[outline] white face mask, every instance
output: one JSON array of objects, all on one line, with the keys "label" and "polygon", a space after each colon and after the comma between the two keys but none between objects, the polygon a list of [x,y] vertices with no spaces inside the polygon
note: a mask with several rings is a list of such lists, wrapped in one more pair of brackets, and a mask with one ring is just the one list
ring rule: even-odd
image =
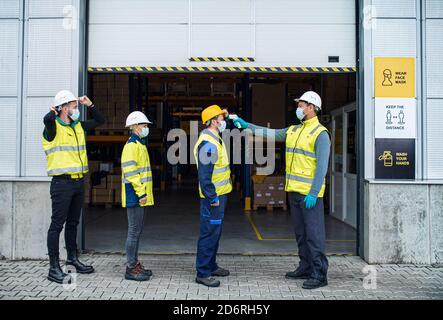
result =
[{"label": "white face mask", "polygon": [[147,127],[143,127],[140,133],[140,137],[143,138],[147,137],[149,134],[149,128]]},{"label": "white face mask", "polygon": [[221,120],[218,126],[218,129],[221,134],[226,128],[227,124],[225,120]]},{"label": "white face mask", "polygon": [[299,120],[303,120],[305,116],[304,112],[302,108],[298,107],[296,111],[296,115]]},{"label": "white face mask", "polygon": [[75,120],[79,119],[80,115],[80,112],[78,108],[76,108],[70,116],[70,117],[73,121],[77,121]]}]

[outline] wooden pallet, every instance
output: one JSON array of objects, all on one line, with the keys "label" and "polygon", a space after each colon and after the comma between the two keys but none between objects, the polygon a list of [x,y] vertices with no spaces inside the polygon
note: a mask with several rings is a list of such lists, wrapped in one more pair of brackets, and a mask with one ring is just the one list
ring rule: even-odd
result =
[{"label": "wooden pallet", "polygon": [[276,204],[272,205],[266,204],[261,204],[257,205],[253,205],[253,210],[256,211],[260,208],[266,208],[267,211],[274,211],[274,209],[278,208],[282,208],[283,211],[287,211],[287,205],[285,204]]}]

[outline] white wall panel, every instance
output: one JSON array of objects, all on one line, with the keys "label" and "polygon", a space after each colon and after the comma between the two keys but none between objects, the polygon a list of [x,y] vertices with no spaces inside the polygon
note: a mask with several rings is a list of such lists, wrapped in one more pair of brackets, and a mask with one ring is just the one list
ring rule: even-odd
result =
[{"label": "white wall panel", "polygon": [[415,18],[416,14],[416,0],[373,0],[373,5],[375,8],[375,17],[392,18]]},{"label": "white wall panel", "polygon": [[19,145],[17,142],[17,98],[6,98],[0,97],[0,172],[0,176],[16,176],[16,167],[17,145]]},{"label": "white wall panel", "polygon": [[20,27],[21,23],[19,19],[20,15],[20,1],[16,0],[0,0],[0,147],[0,176],[15,176],[17,173],[17,145],[18,147],[17,138],[19,128],[17,128],[19,84],[19,72],[20,42],[21,38]]},{"label": "white wall panel", "polygon": [[240,23],[244,24],[251,23],[252,21],[251,9],[253,1],[249,0],[226,0],[222,1],[214,0],[192,0],[192,23],[208,23],[212,24],[217,23],[221,24],[232,23]]},{"label": "white wall panel", "polygon": [[20,5],[20,0],[0,0],[0,18],[17,18],[19,17]]},{"label": "white wall panel", "polygon": [[443,98],[443,19],[428,19],[426,22],[426,52],[427,94],[428,98]]},{"label": "white wall panel", "polygon": [[23,117],[23,142],[24,146],[23,165],[25,169],[24,176],[46,176],[46,158],[42,147],[41,140],[44,127],[43,122],[43,117],[48,111],[53,101],[52,97],[37,98],[31,97],[25,100],[26,108]]},{"label": "white wall panel", "polygon": [[11,19],[0,19],[0,92],[0,96],[17,96],[18,72],[19,45],[20,31],[20,24],[19,20]]},{"label": "white wall panel", "polygon": [[281,0],[277,1],[261,0],[256,0],[256,23],[287,23],[291,24],[295,23],[318,24],[332,24],[336,23],[341,24],[345,23],[350,24],[355,24],[355,0],[296,0]]},{"label": "white wall panel", "polygon": [[[41,145],[42,133],[44,128],[43,119],[53,102],[54,95],[60,90],[65,89],[70,90],[76,95],[78,94],[79,70],[79,35],[78,20],[68,22],[64,18],[63,8],[72,3],[72,8],[78,11],[80,0],[64,1],[29,1],[29,17],[26,15],[25,32],[25,44],[24,48],[25,54],[24,63],[22,122],[21,176],[46,176],[46,159]],[[78,19],[78,13],[70,11],[74,18]],[[78,26],[73,29],[69,26]]]},{"label": "white wall panel", "polygon": [[441,0],[426,0],[426,17],[429,18],[443,18],[443,1]]},{"label": "white wall panel", "polygon": [[139,23],[188,23],[189,7],[187,0],[132,0],[128,1],[116,0],[90,0],[90,9],[89,24],[121,24],[128,23],[132,24]]},{"label": "white wall panel", "polygon": [[[136,66],[141,65],[145,66],[160,65],[176,65],[187,59],[188,53],[187,43],[188,35],[188,27],[185,25],[174,24],[158,25],[120,25],[90,25],[89,36],[89,66]],[[112,42],[108,39],[112,36]]]},{"label": "white wall panel", "polygon": [[[278,24],[273,25],[258,25],[256,37],[256,53],[257,61],[264,65],[284,66],[355,66],[355,27],[347,25],[310,25],[302,24],[298,25]],[[340,56],[340,63],[328,63],[328,55]]]},{"label": "white wall panel", "polygon": [[30,18],[60,18],[64,17],[69,13],[68,6],[75,5],[77,1],[69,0],[27,0],[29,8],[28,14]]},{"label": "white wall panel", "polygon": [[376,29],[373,30],[372,37],[372,53],[374,57],[380,56],[403,57],[416,57],[416,19],[390,19],[382,20],[378,19],[376,23]]},{"label": "white wall panel", "polygon": [[27,96],[54,96],[56,91],[71,87],[72,65],[72,54],[71,49],[72,35],[72,31],[67,29],[63,28],[61,19],[31,19],[29,23],[27,70]]},{"label": "white wall panel", "polygon": [[427,130],[428,134],[427,141],[428,164],[428,179],[443,179],[443,127],[441,121],[443,118],[443,99],[428,99],[427,104]]},{"label": "white wall panel", "polygon": [[217,24],[215,25],[193,25],[192,30],[192,41],[191,56],[196,56],[211,57],[215,56],[248,57],[253,53],[251,33],[251,25],[227,25]]}]

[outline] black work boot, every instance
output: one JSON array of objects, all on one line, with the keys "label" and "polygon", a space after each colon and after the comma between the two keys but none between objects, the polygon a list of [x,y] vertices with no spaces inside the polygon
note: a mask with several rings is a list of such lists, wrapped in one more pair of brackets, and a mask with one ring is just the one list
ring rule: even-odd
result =
[{"label": "black work boot", "polygon": [[308,273],[302,272],[297,269],[297,270],[291,272],[287,272],[285,276],[288,279],[302,279],[306,280],[310,278],[310,273]]},{"label": "black work boot", "polygon": [[69,275],[63,272],[60,266],[59,261],[59,257],[57,256],[50,256],[49,259],[50,263],[50,267],[48,276],[48,280],[61,284],[63,284],[63,282],[66,277],[70,277]]},{"label": "black work boot", "polygon": [[322,279],[322,280],[314,278],[310,278],[303,283],[302,288],[305,289],[314,289],[326,286],[328,285],[328,282],[326,278]]},{"label": "black work boot", "polygon": [[70,265],[75,267],[77,273],[82,274],[87,274],[92,273],[94,272],[94,268],[92,266],[86,265],[79,261],[78,259],[78,255],[76,250],[72,250],[74,251],[69,251],[67,252],[67,256],[66,265]]}]

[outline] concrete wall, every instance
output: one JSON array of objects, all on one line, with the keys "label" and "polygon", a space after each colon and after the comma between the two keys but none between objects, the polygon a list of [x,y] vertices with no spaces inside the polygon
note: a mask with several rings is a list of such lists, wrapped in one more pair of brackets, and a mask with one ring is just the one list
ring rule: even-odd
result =
[{"label": "concrete wall", "polygon": [[[49,190],[50,182],[44,181],[0,181],[0,202],[2,206],[0,210],[0,254],[9,259],[21,259],[25,258],[38,259],[46,259],[47,255],[46,236],[50,224],[51,210],[51,204]],[[61,258],[65,259],[63,232],[60,241]]]},{"label": "concrete wall", "polygon": [[364,215],[364,259],[370,263],[407,263],[426,264],[443,263],[443,235],[441,231],[443,226],[443,185],[415,184],[387,183],[379,183],[371,181],[365,184],[366,203]]}]

